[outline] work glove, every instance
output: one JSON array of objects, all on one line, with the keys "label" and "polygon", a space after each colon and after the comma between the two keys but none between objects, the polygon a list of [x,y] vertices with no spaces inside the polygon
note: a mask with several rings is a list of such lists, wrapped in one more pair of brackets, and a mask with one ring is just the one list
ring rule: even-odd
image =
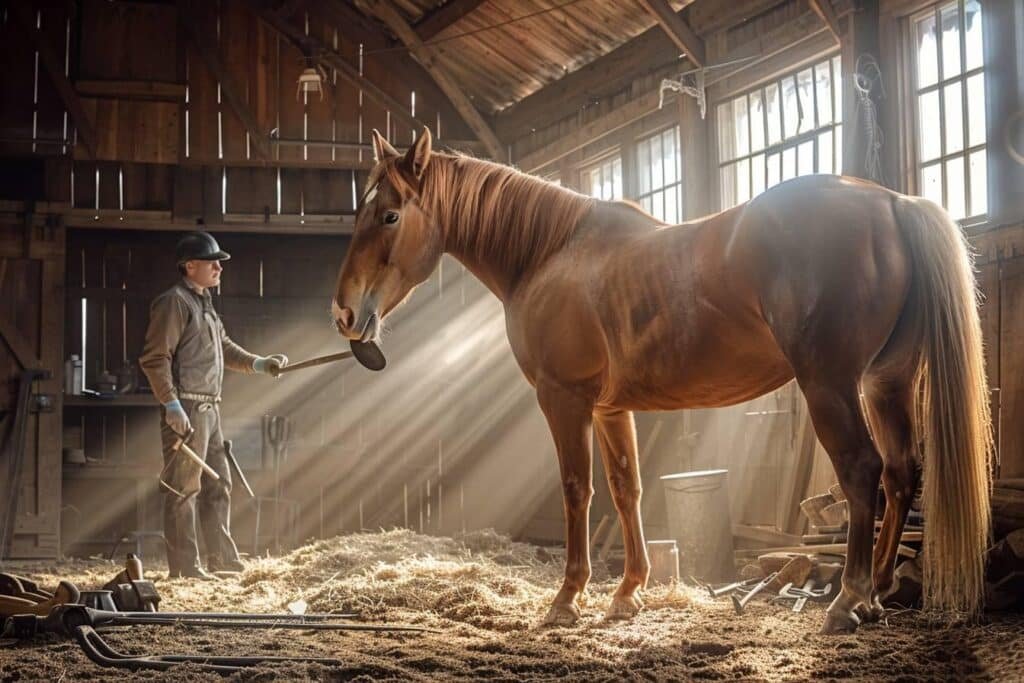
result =
[{"label": "work glove", "polygon": [[273,354],[269,356],[256,358],[253,362],[253,368],[255,372],[260,373],[269,374],[275,377],[279,371],[288,364],[288,358],[283,354]]},{"label": "work glove", "polygon": [[168,425],[177,435],[186,435],[191,427],[189,417],[178,399],[176,399],[164,404],[165,412],[165,420]]}]

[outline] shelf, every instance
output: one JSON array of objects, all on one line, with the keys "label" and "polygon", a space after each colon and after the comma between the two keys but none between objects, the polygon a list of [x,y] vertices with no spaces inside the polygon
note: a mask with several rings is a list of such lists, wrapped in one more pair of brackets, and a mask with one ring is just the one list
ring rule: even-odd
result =
[{"label": "shelf", "polygon": [[155,482],[160,472],[160,465],[146,466],[123,464],[74,464],[64,463],[62,467],[62,475],[64,479],[87,480],[114,480],[118,479],[147,480]]},{"label": "shelf", "polygon": [[153,394],[124,394],[107,398],[73,395],[64,395],[64,407],[160,407]]}]

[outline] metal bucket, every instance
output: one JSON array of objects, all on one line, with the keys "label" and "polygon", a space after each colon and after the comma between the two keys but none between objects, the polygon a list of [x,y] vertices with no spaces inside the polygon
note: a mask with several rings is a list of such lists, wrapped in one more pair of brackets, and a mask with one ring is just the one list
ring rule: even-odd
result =
[{"label": "metal bucket", "polygon": [[665,492],[669,534],[678,542],[681,575],[716,581],[732,579],[735,575],[733,539],[730,516],[727,483],[728,470],[720,469],[672,474],[661,477]]}]

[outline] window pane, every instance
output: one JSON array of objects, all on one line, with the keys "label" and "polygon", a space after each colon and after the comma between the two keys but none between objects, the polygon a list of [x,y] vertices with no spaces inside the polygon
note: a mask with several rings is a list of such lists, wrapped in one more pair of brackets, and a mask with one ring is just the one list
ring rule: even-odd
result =
[{"label": "window pane", "polygon": [[756,196],[766,189],[765,182],[765,158],[763,154],[755,155],[751,160],[752,182],[752,196]]},{"label": "window pane", "polygon": [[834,116],[837,122],[843,120],[842,97],[842,81],[841,60],[839,56],[832,58],[832,72],[835,79],[835,83],[833,89],[835,100],[833,107]]},{"label": "window pane", "polygon": [[613,183],[613,194],[607,199],[620,199],[623,197],[622,186],[622,172],[621,159],[616,158],[613,163],[612,167]]},{"label": "window pane", "polygon": [[767,139],[769,145],[778,143],[781,139],[780,103],[779,96],[779,89],[777,84],[773,83],[765,87],[765,95],[767,110],[768,125],[767,130],[768,134]]},{"label": "window pane", "polygon": [[735,135],[735,147],[737,156],[743,156],[749,154],[748,117],[748,110],[746,96],[742,96],[733,100],[734,131]]},{"label": "window pane", "polygon": [[938,91],[933,91],[919,96],[919,143],[921,161],[928,161],[936,158],[941,154],[940,143],[940,120]]},{"label": "window pane", "polygon": [[651,160],[652,180],[652,188],[660,188],[664,186],[665,182],[663,172],[663,164],[662,141],[660,136],[654,136],[651,140],[651,152],[650,156]]},{"label": "window pane", "polygon": [[802,118],[798,126],[798,132],[805,132],[815,127],[814,110],[814,85],[812,71],[810,67],[797,74],[798,94]]},{"label": "window pane", "polygon": [[961,94],[962,86],[960,81],[946,86],[943,91],[945,110],[945,155],[961,151],[963,147],[964,126]]},{"label": "window pane", "polygon": [[836,173],[840,175],[843,171],[843,147],[842,143],[843,137],[843,125],[838,125],[835,129],[835,141],[834,148]]},{"label": "window pane", "polygon": [[823,125],[832,122],[832,104],[831,81],[829,62],[825,62],[815,66],[816,92],[819,125]]},{"label": "window pane", "polygon": [[937,39],[934,13],[917,23],[917,45],[918,87],[923,88],[935,84],[938,80],[938,62]]},{"label": "window pane", "polygon": [[944,80],[961,73],[960,52],[959,17],[958,2],[941,11],[942,29],[942,76]]},{"label": "window pane", "polygon": [[783,181],[791,179],[797,176],[796,167],[796,149],[792,147],[784,149],[782,155],[783,159],[782,164],[782,179]]},{"label": "window pane", "polygon": [[966,34],[965,38],[966,46],[966,65],[965,70],[969,70],[983,66],[982,18],[981,6],[977,0],[969,0],[964,4]]},{"label": "window pane", "polygon": [[975,216],[987,213],[987,181],[986,150],[981,150],[970,155],[970,178],[971,206],[970,215]]},{"label": "window pane", "polygon": [[756,152],[762,150],[765,145],[764,114],[764,105],[762,97],[762,92],[759,90],[750,94],[751,137],[751,151]]},{"label": "window pane", "polygon": [[745,159],[738,162],[737,167],[737,196],[736,194],[737,203],[741,203],[750,199],[750,195],[749,160]]},{"label": "window pane", "polygon": [[680,220],[679,215],[678,204],[679,186],[677,185],[665,191],[665,211],[664,220],[671,224],[677,224]]},{"label": "window pane", "polygon": [[649,193],[651,189],[650,180],[650,149],[648,140],[643,140],[637,145],[638,157],[637,162],[638,184],[639,194],[643,195]]},{"label": "window pane", "polygon": [[674,183],[678,180],[678,149],[677,128],[673,127],[662,134],[662,144],[664,164],[664,181],[666,185]]},{"label": "window pane", "polygon": [[783,107],[783,130],[784,138],[789,138],[797,133],[800,123],[800,106],[795,77],[790,76],[781,80]]},{"label": "window pane", "polygon": [[831,130],[818,134],[818,155],[819,165],[818,170],[822,173],[835,173],[836,171],[833,165],[832,152],[833,139]]},{"label": "window pane", "polygon": [[589,194],[594,197],[600,198],[602,197],[601,190],[600,173],[598,169],[595,170],[587,174],[590,182],[585,182],[584,186],[585,188],[588,184],[590,188]]},{"label": "window pane", "polygon": [[641,198],[641,205],[644,210],[653,215],[652,210],[651,198],[649,196]]},{"label": "window pane", "polygon": [[728,208],[736,205],[735,170],[735,164],[729,164],[720,168],[720,181],[721,203],[722,208]]},{"label": "window pane", "polygon": [[945,163],[947,190],[947,210],[954,219],[960,219],[966,217],[966,199],[965,195],[966,189],[964,171],[964,160],[962,156],[950,160]]},{"label": "window pane", "polygon": [[985,90],[984,75],[979,73],[967,79],[968,128],[968,144],[972,146],[984,143],[986,139],[985,98]]},{"label": "window pane", "polygon": [[920,190],[921,196],[925,197],[942,206],[941,171],[940,164],[937,163],[932,165],[922,168],[921,177],[921,186]]},{"label": "window pane", "polygon": [[770,188],[779,183],[781,179],[781,155],[777,153],[768,155],[767,160],[767,187]]},{"label": "window pane", "polygon": [[719,149],[719,159],[723,162],[731,160],[736,156],[734,143],[735,135],[733,128],[732,107],[731,102],[727,102],[718,106],[718,127]]},{"label": "window pane", "polygon": [[798,175],[806,175],[818,172],[814,164],[814,144],[813,140],[809,140],[800,144],[798,148]]}]

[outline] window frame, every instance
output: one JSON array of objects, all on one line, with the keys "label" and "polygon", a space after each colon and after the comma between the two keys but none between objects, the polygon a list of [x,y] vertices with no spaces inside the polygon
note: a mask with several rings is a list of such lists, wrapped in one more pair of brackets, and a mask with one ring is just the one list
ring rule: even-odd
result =
[{"label": "window frame", "polygon": [[[987,197],[990,183],[988,169],[990,150],[987,121],[983,120],[982,125],[985,132],[985,142],[973,146],[969,145],[969,128],[970,124],[967,82],[970,77],[982,74],[986,99],[982,108],[986,120],[988,113],[988,89],[984,45],[984,3],[980,2],[982,13],[978,20],[982,22],[982,64],[977,67],[967,70],[965,0],[938,0],[907,15],[904,34],[909,60],[909,75],[906,86],[911,157],[908,164],[911,176],[907,185],[915,195],[923,196],[923,169],[936,166],[940,169],[941,206],[945,209],[948,203],[948,182],[945,167],[947,162],[958,157],[963,158],[963,175],[965,212],[973,208],[970,163],[970,156],[979,151],[985,151],[986,195],[985,199],[986,211],[982,213],[970,213],[955,220],[962,225],[976,225],[988,223],[992,208]],[[919,97],[932,92],[936,93],[939,107],[939,155],[927,161],[922,160]],[[917,39],[919,23],[930,17],[935,19],[937,28],[936,59],[937,75],[936,82],[922,88],[919,83],[920,66]],[[942,35],[942,11],[953,4],[957,7],[960,73],[944,79]],[[959,82],[961,93],[961,120],[963,144],[959,151],[950,153],[946,152],[946,107],[944,93],[945,87]]]},{"label": "window frame", "polygon": [[[659,220],[666,220],[666,224],[678,224],[685,220],[686,213],[684,205],[683,151],[681,143],[682,135],[682,124],[676,121],[644,131],[634,138],[632,152],[634,159],[632,169],[635,176],[632,180],[631,187],[635,188],[635,196],[633,200],[642,207],[644,199],[672,188],[676,188],[676,202],[677,214],[675,223],[658,217],[652,210],[647,212]],[[640,193],[640,177],[644,170],[640,168],[639,155],[640,146],[656,137],[660,137],[670,130],[675,130],[674,136],[676,167],[676,180],[672,183],[655,188],[653,184],[653,173],[650,174],[650,186],[647,192]],[[664,180],[664,167],[661,174]]]},{"label": "window frame", "polygon": [[[627,179],[627,165],[625,156],[618,146],[579,164],[577,174],[580,193],[603,201],[620,201],[626,197]],[[583,178],[594,170],[603,168],[606,164],[611,163],[613,167],[617,159],[620,169],[620,197],[602,198],[591,196],[589,183],[584,183]],[[612,191],[614,196],[614,170],[613,172]]]},{"label": "window frame", "polygon": [[[719,211],[739,204],[724,206],[724,194],[722,184],[722,173],[725,167],[746,161],[748,168],[747,181],[751,196],[746,201],[753,198],[754,175],[752,159],[764,156],[764,191],[775,185],[768,187],[768,157],[775,154],[779,154],[779,184],[783,181],[784,151],[792,148],[797,155],[800,145],[813,141],[813,166],[817,169],[820,159],[817,138],[828,130],[832,136],[832,170],[820,172],[842,174],[843,152],[844,111],[846,94],[843,90],[843,50],[832,49],[800,60],[777,71],[774,75],[716,99],[710,108],[713,134],[714,183]],[[811,68],[813,100],[813,121],[810,129],[787,138],[785,132],[786,128],[783,83],[787,79],[797,79],[800,73]],[[719,108],[740,98],[747,98],[747,153],[723,160],[721,150],[723,131],[718,118]],[[823,63],[829,64],[832,116],[830,123],[820,124],[819,100],[815,78],[815,67]],[[752,140],[753,125],[750,113],[750,97],[752,93],[761,93],[763,106],[764,146],[755,151],[749,148]],[[780,140],[769,144],[768,106],[765,92],[772,85],[778,87]]]}]

